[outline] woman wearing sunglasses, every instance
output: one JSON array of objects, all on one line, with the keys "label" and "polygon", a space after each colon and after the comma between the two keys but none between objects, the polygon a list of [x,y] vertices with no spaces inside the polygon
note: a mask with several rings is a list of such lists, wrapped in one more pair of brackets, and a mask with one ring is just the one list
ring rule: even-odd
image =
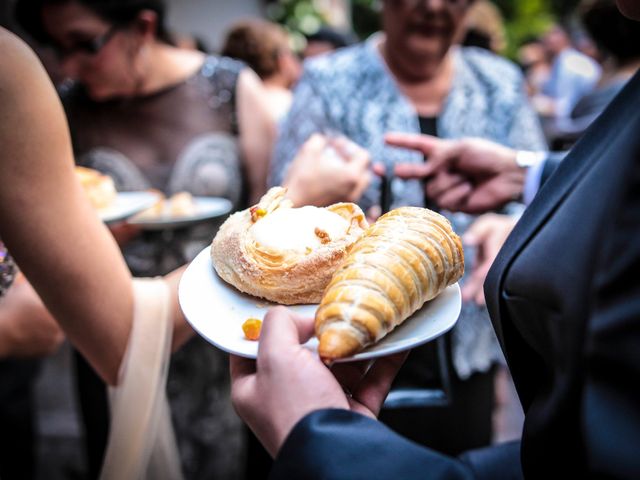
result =
[{"label": "woman wearing sunglasses", "polygon": [[[263,87],[256,75],[236,60],[173,47],[165,22],[165,6],[161,0],[26,0],[17,2],[17,17],[24,29],[44,45],[50,46],[57,54],[62,72],[72,81],[71,87],[63,86],[63,101],[70,126],[76,163],[102,171],[113,177],[118,190],[158,189],[168,195],[186,190],[194,195],[224,197],[232,201],[234,208],[244,207],[248,201],[259,197],[265,189],[265,176],[275,128],[264,102]],[[198,478],[220,475],[233,476],[239,462],[235,431],[239,426],[228,401],[228,382],[225,357],[199,339],[194,339],[173,358],[169,382],[169,394],[180,445],[184,455],[186,472]],[[121,229],[119,238],[127,264],[134,275],[148,277],[165,274],[188,261],[210,242],[217,226],[206,224],[175,231],[168,248],[165,232],[141,232]],[[224,454],[214,454],[224,444]],[[202,403],[203,398],[216,400]]]}]

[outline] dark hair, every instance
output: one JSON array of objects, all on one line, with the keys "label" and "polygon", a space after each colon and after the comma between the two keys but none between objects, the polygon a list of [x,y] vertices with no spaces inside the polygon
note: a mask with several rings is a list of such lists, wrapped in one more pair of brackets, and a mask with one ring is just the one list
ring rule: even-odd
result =
[{"label": "dark hair", "polygon": [[542,44],[542,40],[541,40],[540,36],[532,35],[527,35],[520,41],[519,46],[521,47],[529,45]]},{"label": "dark hair", "polygon": [[640,57],[640,24],[622,15],[617,8],[614,0],[595,0],[587,5],[582,13],[582,21],[587,31],[597,46],[613,56],[619,62],[623,63]]},{"label": "dark hair", "polygon": [[267,21],[254,19],[237,22],[228,32],[220,54],[241,60],[254,70],[259,77],[263,79],[270,77],[279,71],[279,64],[278,59],[281,52],[288,47],[288,39],[286,31],[277,24]]},{"label": "dark hair", "polygon": [[165,13],[166,9],[164,1],[160,0],[17,0],[15,7],[16,20],[23,29],[37,41],[43,44],[51,43],[42,21],[42,9],[48,5],[62,5],[68,3],[75,2],[87,8],[105,21],[115,25],[125,25],[135,20],[139,13],[144,10],[150,10],[155,12],[158,18],[156,35],[159,40],[171,44],[171,38],[165,26]]},{"label": "dark hair", "polygon": [[491,39],[489,35],[474,28],[471,28],[467,30],[465,37],[462,42],[462,45],[465,46],[477,47],[485,50],[492,51],[491,44]]},{"label": "dark hair", "polygon": [[307,42],[326,42],[330,44],[336,49],[348,46],[356,42],[353,34],[340,32],[336,30],[326,27],[322,27],[314,33],[306,36]]}]

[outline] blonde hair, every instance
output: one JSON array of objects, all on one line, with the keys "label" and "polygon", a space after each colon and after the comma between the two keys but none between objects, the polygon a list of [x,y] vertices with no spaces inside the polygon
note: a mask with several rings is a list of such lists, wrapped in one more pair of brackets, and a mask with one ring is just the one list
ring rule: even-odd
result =
[{"label": "blonde hair", "polygon": [[490,41],[490,47],[493,52],[501,52],[506,46],[506,34],[502,15],[496,5],[487,0],[475,0],[471,5],[466,15],[466,25],[467,29],[474,30],[487,36]]}]

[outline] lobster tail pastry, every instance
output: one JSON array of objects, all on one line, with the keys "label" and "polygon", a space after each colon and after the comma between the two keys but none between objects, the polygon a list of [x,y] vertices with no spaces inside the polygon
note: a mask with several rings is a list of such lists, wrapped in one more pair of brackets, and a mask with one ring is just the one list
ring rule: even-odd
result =
[{"label": "lobster tail pastry", "polygon": [[315,319],[315,329],[319,342],[319,355],[328,361],[353,355],[369,345],[378,341],[409,317],[426,302],[434,298],[447,287],[460,279],[464,272],[464,259],[461,240],[453,231],[450,223],[445,217],[430,210],[416,207],[403,207],[385,214],[374,224],[368,228],[360,239],[354,243],[348,255],[333,276],[325,291]]}]

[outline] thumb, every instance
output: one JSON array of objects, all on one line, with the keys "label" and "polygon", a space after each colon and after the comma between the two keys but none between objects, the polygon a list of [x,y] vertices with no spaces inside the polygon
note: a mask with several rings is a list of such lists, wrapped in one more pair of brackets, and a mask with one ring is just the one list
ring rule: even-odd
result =
[{"label": "thumb", "polygon": [[265,316],[260,336],[259,351],[259,355],[261,350],[275,351],[279,350],[286,346],[297,345],[304,343],[309,340],[314,333],[314,318],[310,317],[303,317],[294,313],[290,310],[284,307],[276,307],[269,310]]},{"label": "thumb", "polygon": [[313,133],[302,146],[302,150],[306,153],[317,152],[321,152],[325,147],[328,143],[326,137],[318,133]]}]

